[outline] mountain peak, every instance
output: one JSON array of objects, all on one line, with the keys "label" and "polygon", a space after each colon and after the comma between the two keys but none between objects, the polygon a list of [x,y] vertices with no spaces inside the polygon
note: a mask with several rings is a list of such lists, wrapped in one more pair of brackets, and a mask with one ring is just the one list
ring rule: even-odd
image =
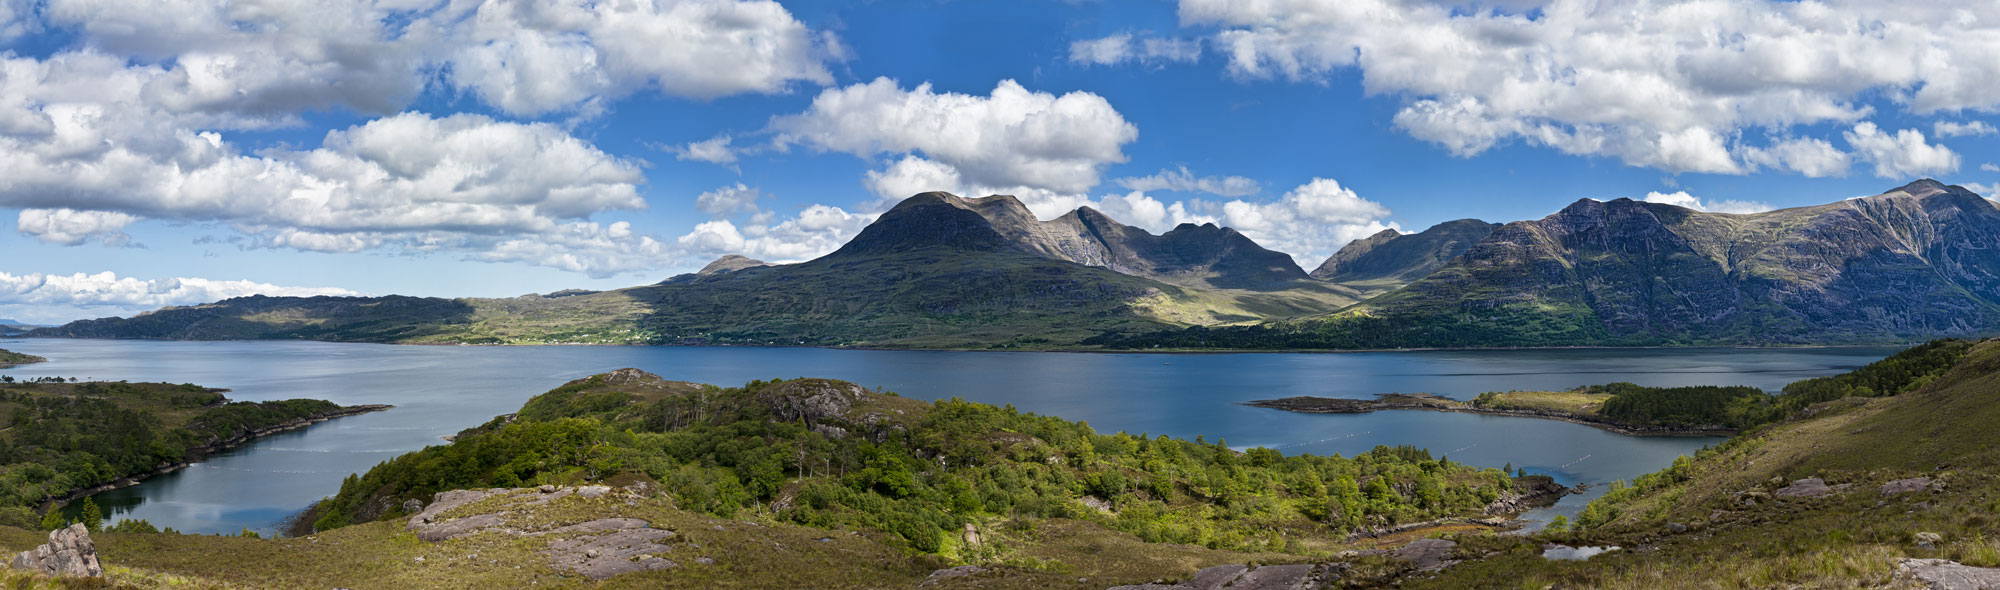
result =
[{"label": "mountain peak", "polygon": [[709,275],[764,266],[768,266],[767,262],[735,254],[727,254],[713,261],[694,274],[700,275]]},{"label": "mountain peak", "polygon": [[1310,274],[1315,278],[1337,282],[1388,281],[1393,284],[1402,284],[1428,275],[1491,234],[1499,225],[1475,219],[1460,219],[1441,223],[1417,233],[1405,234],[1396,229],[1385,229],[1367,237],[1353,241],[1336,252]]},{"label": "mountain peak", "polygon": [[939,204],[963,208],[971,208],[966,200],[952,193],[940,191],[931,191],[914,195],[903,200],[889,210],[891,211]]}]

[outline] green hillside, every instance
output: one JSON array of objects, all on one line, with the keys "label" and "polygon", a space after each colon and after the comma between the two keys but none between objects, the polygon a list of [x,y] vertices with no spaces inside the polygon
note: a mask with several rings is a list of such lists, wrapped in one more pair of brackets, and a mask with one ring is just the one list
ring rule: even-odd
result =
[{"label": "green hillside", "polygon": [[0,386],[0,466],[0,526],[31,527],[42,520],[35,512],[54,502],[68,501],[71,493],[133,477],[145,477],[161,469],[237,444],[266,430],[374,409],[370,407],[343,408],[328,401],[301,399],[265,402],[229,402],[221,391],[188,384],[104,382],[67,382],[52,378],[21,382],[5,376]]},{"label": "green hillside", "polygon": [[[1897,577],[1903,559],[1945,559],[1971,567],[2000,568],[2000,538],[1994,535],[1994,515],[2000,508],[2000,428],[2000,340],[1976,343],[1942,343],[1903,358],[1866,367],[1847,377],[1803,382],[1794,386],[1854,385],[1866,381],[1894,394],[1839,397],[1801,406],[1787,419],[1743,434],[1725,444],[1613,490],[1589,506],[1569,531],[1543,534],[1541,542],[1627,548],[1580,561],[1543,560],[1536,542],[1496,538],[1474,541],[1491,557],[1471,560],[1434,578],[1401,580],[1403,587],[1430,588],[1569,586],[1599,588],[1923,587]],[[1952,359],[1940,366],[1929,361],[1948,356]]]}]

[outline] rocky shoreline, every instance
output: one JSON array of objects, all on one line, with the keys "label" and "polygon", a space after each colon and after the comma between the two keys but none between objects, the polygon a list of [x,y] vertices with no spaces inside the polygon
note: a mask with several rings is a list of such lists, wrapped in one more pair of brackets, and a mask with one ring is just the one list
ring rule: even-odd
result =
[{"label": "rocky shoreline", "polygon": [[1737,430],[1707,426],[1675,426],[1634,424],[1608,419],[1593,415],[1555,410],[1487,408],[1433,394],[1422,393],[1418,394],[1389,393],[1376,395],[1374,399],[1329,398],[1302,396],[1270,400],[1257,400],[1240,404],[1245,406],[1269,408],[1302,413],[1354,414],[1386,410],[1421,410],[1556,420],[1584,425],[1631,436],[1734,436]]},{"label": "rocky shoreline", "polygon": [[384,404],[365,404],[344,407],[299,418],[266,427],[251,429],[233,437],[188,449],[188,458],[179,462],[165,464],[144,472],[121,476],[108,483],[73,490],[43,504],[43,510],[53,509],[82,498],[108,491],[137,485],[147,479],[186,468],[214,453],[229,450],[265,436],[300,429],[332,419],[391,409],[396,406]]}]

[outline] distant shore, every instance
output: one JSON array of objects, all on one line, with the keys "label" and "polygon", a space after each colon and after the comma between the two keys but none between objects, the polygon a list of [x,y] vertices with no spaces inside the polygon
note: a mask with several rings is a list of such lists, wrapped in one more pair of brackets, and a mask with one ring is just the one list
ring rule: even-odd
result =
[{"label": "distant shore", "polygon": [[1906,348],[1923,342],[1891,343],[1790,344],[1612,345],[1451,347],[1350,348],[1346,349],[1294,349],[1193,348],[1127,349],[1072,347],[1000,348],[808,344],[750,343],[703,343],[699,344],[622,342],[616,343],[518,343],[416,342],[298,339],[197,340],[166,338],[80,338],[72,337],[15,335],[10,338],[23,339],[182,342],[315,342],[339,344],[363,344],[407,346],[537,347],[546,346],[725,348],[802,348],[836,350],[937,352],[1041,352],[1099,354],[1211,355],[1233,354],[1330,354],[1396,352],[1564,351],[1573,350],[1689,350],[1716,349],[1741,350],[1797,350],[1886,348]]},{"label": "distant shore", "polygon": [[1246,402],[1239,405],[1305,413],[1340,414],[1356,414],[1390,410],[1419,410],[1555,420],[1584,425],[1631,436],[1680,436],[1685,437],[1734,436],[1737,430],[1702,426],[1649,425],[1628,423],[1591,414],[1552,409],[1505,409],[1484,407],[1432,394],[1391,394],[1377,394],[1374,399],[1331,398],[1304,396]]},{"label": "distant shore", "polygon": [[184,469],[214,454],[236,448],[262,437],[303,428],[337,418],[388,410],[396,406],[383,404],[368,404],[342,407],[329,411],[298,418],[267,427],[251,429],[235,437],[188,449],[188,458],[182,461],[163,465],[142,473],[121,476],[108,483],[73,490],[44,504],[45,509],[55,509],[70,502],[100,493],[137,485],[145,480]]}]

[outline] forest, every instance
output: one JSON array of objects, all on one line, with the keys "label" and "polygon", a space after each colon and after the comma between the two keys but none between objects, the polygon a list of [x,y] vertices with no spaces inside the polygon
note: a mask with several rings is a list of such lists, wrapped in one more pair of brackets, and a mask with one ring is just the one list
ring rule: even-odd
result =
[{"label": "forest", "polygon": [[759,512],[813,527],[885,530],[920,552],[938,552],[969,522],[992,517],[1018,522],[1055,517],[1093,520],[1151,541],[1233,548],[1279,549],[1303,537],[1338,538],[1353,532],[1456,515],[1474,515],[1515,486],[1508,473],[1466,466],[1412,447],[1381,447],[1351,458],[1285,454],[1269,449],[1231,450],[1225,442],[1094,431],[1088,424],[955,399],[929,403],[881,393],[862,393],[844,417],[800,415],[793,400],[809,392],[858,386],[821,380],[761,381],[734,388],[710,388],[651,398],[625,394],[599,377],[572,383],[528,402],[520,413],[465,432],[449,445],[432,447],[388,461],[348,482],[319,507],[318,530],[400,515],[404,499],[426,500],[440,490],[599,481],[656,485],[682,508],[727,517]]},{"label": "forest", "polygon": [[66,382],[59,379],[18,382],[0,383],[0,453],[0,524],[31,528],[43,520],[35,511],[75,490],[96,486],[186,460],[208,446],[252,430],[338,409],[338,405],[318,400],[292,400],[268,402],[229,402],[220,391],[189,384],[105,382]]}]

